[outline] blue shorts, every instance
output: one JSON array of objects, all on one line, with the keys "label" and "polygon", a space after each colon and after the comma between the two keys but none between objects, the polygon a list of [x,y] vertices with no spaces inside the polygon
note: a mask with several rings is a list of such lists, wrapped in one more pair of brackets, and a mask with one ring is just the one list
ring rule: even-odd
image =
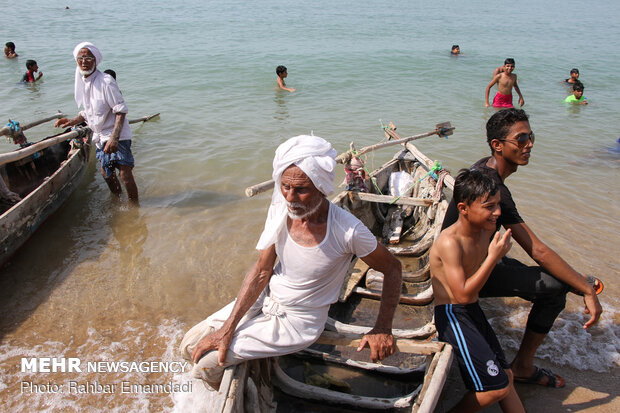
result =
[{"label": "blue shorts", "polygon": [[96,157],[99,161],[105,174],[106,179],[110,178],[114,173],[116,168],[120,169],[119,165],[124,165],[133,168],[134,166],[134,159],[131,150],[131,140],[123,140],[118,142],[118,148],[117,152],[110,154],[105,153],[103,149],[96,148]]},{"label": "blue shorts", "polygon": [[510,368],[497,338],[478,303],[476,302],[464,305],[456,304],[445,304],[435,306],[435,323],[439,336],[439,340],[448,342],[454,347],[462,377],[468,389],[475,392],[481,392],[506,388],[510,384],[504,369]]}]

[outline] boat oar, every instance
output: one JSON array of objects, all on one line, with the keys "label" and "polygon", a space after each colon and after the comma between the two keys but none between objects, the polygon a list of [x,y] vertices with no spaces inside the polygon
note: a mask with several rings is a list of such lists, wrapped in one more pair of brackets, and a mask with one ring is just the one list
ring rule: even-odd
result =
[{"label": "boat oar", "polygon": [[16,161],[17,160],[22,159],[39,151],[63,141],[71,139],[83,137],[90,132],[90,129],[86,127],[79,127],[72,131],[44,140],[20,150],[14,151],[8,153],[0,154],[0,165]]},{"label": "boat oar", "polygon": [[[67,116],[59,111],[54,115],[23,125],[20,125],[18,129],[25,130],[54,119],[58,119],[65,116]],[[5,126],[0,129],[0,136],[9,135],[11,131],[11,127]]]},{"label": "boat oar", "polygon": [[[339,155],[336,159],[336,163],[344,163],[351,159],[353,155],[358,156],[379,149],[400,144],[405,144],[410,141],[424,138],[429,136],[436,135],[443,137],[452,135],[455,128],[451,126],[450,122],[445,122],[443,123],[437,124],[435,130],[429,132],[402,138],[372,145],[365,147],[355,152],[352,150],[347,151]],[[273,179],[266,181],[246,188],[245,193],[248,198],[258,194],[273,188],[274,183]]]},{"label": "boat oar", "polygon": [[148,116],[140,117],[142,118],[133,119],[128,121],[129,124],[133,124],[141,122],[145,122],[155,118],[159,116],[160,114],[161,113],[156,113],[156,114]]}]

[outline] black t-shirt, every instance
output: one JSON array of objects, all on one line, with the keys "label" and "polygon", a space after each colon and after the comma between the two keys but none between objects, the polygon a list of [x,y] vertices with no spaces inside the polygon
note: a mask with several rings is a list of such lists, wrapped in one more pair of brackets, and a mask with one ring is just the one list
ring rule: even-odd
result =
[{"label": "black t-shirt", "polygon": [[[499,185],[501,215],[496,223],[498,231],[502,225],[510,225],[524,222],[517,210],[516,205],[509,190],[504,184],[497,170],[489,167],[486,164],[490,157],[486,157],[481,159],[471,166],[470,169],[476,169],[487,175],[495,181]],[[452,199],[447,210],[442,226],[442,230],[456,222],[459,214],[454,199]]]}]

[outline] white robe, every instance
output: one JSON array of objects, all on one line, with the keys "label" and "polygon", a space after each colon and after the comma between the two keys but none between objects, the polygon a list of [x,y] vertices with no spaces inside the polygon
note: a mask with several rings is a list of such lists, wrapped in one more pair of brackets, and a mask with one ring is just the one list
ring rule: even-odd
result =
[{"label": "white robe", "polygon": [[[303,247],[293,241],[286,228],[280,233],[276,242],[276,252],[280,260],[274,269],[274,273],[267,288],[237,326],[229,349],[245,360],[289,354],[304,349],[313,343],[323,331],[330,304],[336,302],[343,281],[353,256],[363,257],[376,250],[377,240],[364,224],[351,214],[330,202],[326,235],[322,242],[312,247]],[[198,330],[219,329],[228,318],[234,306],[234,300],[200,324]],[[192,346],[205,335],[193,328],[183,340],[182,349]]]}]

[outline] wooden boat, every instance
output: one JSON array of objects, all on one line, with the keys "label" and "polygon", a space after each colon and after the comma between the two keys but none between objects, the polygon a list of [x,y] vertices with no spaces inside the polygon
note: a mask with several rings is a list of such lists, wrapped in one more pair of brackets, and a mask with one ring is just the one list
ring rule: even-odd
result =
[{"label": "wooden boat", "polygon": [[[22,149],[0,155],[0,268],[15,251],[35,232],[37,228],[67,200],[81,181],[89,161],[91,152],[91,130],[85,126],[67,132],[46,138]],[[23,131],[46,122],[66,116],[60,112],[53,115],[13,129],[6,126],[0,129],[0,136],[10,135],[16,143],[24,140]],[[158,114],[130,120],[130,124],[148,121],[160,115]]]},{"label": "wooden boat", "polygon": [[[331,201],[357,216],[401,261],[403,268],[403,290],[394,320],[393,333],[397,340],[398,352],[379,363],[371,363],[369,350],[356,351],[360,337],[371,329],[378,313],[382,284],[382,274],[371,271],[361,260],[353,263],[342,288],[339,301],[331,306],[325,330],[317,342],[307,349],[292,355],[245,363],[227,369],[219,391],[218,404],[210,411],[227,413],[252,411],[267,412],[277,411],[347,412],[374,411],[432,412],[441,393],[452,358],[452,348],[448,344],[431,341],[435,333],[428,253],[434,239],[438,236],[448,203],[444,191],[445,185],[453,188],[453,179],[409,142],[399,136],[392,125],[384,130],[388,137],[404,144],[405,148],[391,160],[371,174],[374,183],[367,185],[369,192],[343,191]],[[391,173],[404,171],[413,178],[412,192],[403,196],[386,195]],[[450,134],[452,127],[441,123],[434,134]]]},{"label": "wooden boat", "polygon": [[[16,203],[14,195],[12,201],[3,196],[0,205],[0,266],[4,264],[17,249],[34,233],[41,223],[58,209],[74,191],[85,172],[90,157],[91,131],[87,128],[78,128],[73,131],[53,136],[19,150],[0,155],[0,179],[6,196],[7,190],[22,198]],[[43,120],[46,121],[61,117],[62,113]],[[4,127],[1,134],[10,134]],[[22,128],[23,131],[34,124]]]}]

